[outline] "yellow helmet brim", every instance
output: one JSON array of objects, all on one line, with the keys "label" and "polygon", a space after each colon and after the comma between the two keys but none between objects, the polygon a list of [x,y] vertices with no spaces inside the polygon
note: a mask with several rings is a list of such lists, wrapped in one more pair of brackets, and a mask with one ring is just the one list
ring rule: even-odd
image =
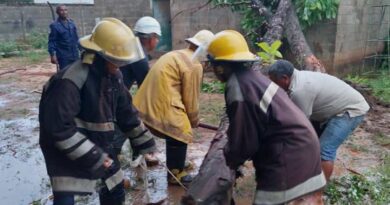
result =
[{"label": "yellow helmet brim", "polygon": [[248,51],[249,52],[242,52],[236,53],[229,55],[219,56],[214,58],[215,61],[228,61],[241,62],[245,62],[258,61],[259,59],[252,53]]}]

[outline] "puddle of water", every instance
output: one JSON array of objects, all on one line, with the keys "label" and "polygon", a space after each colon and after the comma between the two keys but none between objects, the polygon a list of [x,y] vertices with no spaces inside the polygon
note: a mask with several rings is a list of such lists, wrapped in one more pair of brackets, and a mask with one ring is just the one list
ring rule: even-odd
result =
[{"label": "puddle of water", "polygon": [[39,148],[38,141],[38,133],[36,130],[38,123],[35,117],[25,119],[5,120],[0,120],[0,136],[2,136],[0,143],[0,158],[2,163],[0,165],[0,185],[0,198],[3,204],[15,205],[28,204],[33,201],[49,195],[50,191],[49,186],[48,188],[49,182],[46,172],[43,156]]},{"label": "puddle of water", "polygon": [[9,101],[5,99],[0,98],[0,108],[5,107],[5,106]]}]

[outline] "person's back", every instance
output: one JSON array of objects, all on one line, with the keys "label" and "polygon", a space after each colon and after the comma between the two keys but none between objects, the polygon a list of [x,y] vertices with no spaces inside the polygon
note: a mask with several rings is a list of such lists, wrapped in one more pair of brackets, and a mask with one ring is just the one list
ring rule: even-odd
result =
[{"label": "person's back", "polygon": [[[227,153],[227,160],[235,162],[238,164],[242,163],[242,156],[247,156],[252,159],[256,170],[256,174],[258,183],[257,188],[263,192],[258,192],[259,200],[264,197],[261,193],[274,191],[275,195],[283,193],[284,195],[293,196],[293,192],[288,189],[295,188],[294,192],[305,192],[296,188],[296,186],[310,185],[318,189],[322,187],[325,182],[320,165],[320,151],[318,138],[310,123],[303,113],[294,104],[288,97],[285,92],[267,78],[259,73],[252,70],[237,72],[227,81],[226,91],[227,111],[231,126],[228,132],[228,136],[232,136]],[[274,197],[272,203],[280,203],[278,197]],[[237,121],[237,114],[240,119],[246,119]],[[306,182],[309,178],[311,182]],[[277,190],[287,190],[285,191],[275,191]]]},{"label": "person's back", "polygon": [[[343,81],[333,76],[323,73],[308,71],[302,71],[294,70],[292,78],[290,93],[291,99],[299,105],[303,104],[312,103],[312,111],[305,111],[309,118],[314,121],[323,122],[334,116],[347,111],[349,112],[351,117],[365,114],[369,108],[363,96],[349,85]],[[301,101],[305,100],[305,102]]]},{"label": "person's back", "polygon": [[231,30],[227,30],[216,34],[208,49],[210,63],[218,79],[226,83],[225,99],[226,103],[226,110],[229,120],[229,128],[227,132],[228,142],[224,149],[227,164],[231,169],[236,170],[247,160],[252,160],[256,171],[257,188],[253,204],[283,204],[294,200],[294,203],[299,203],[303,200],[311,204],[322,204],[321,193],[317,191],[326,185],[326,181],[320,165],[320,151],[318,138],[312,126],[305,116],[280,87],[258,72],[252,69],[253,64],[259,60],[250,51],[244,37],[238,32]]},{"label": "person's back", "polygon": [[305,114],[313,123],[316,127],[316,131],[320,137],[322,168],[328,181],[332,174],[338,148],[357,127],[363,120],[364,116],[369,109],[369,105],[365,100],[363,96],[350,86],[339,79],[328,74],[305,71],[297,71],[292,64],[285,60],[278,60],[268,68],[268,74],[271,80],[276,83],[288,93],[291,99]]},{"label": "person's back", "polygon": [[195,34],[193,38],[185,39],[189,47],[185,49],[172,51],[164,55],[153,65],[146,78],[134,97],[134,105],[139,111],[141,118],[144,122],[156,135],[166,139],[166,159],[167,166],[170,171],[168,177],[169,184],[176,184],[180,183],[187,184],[192,181],[192,177],[187,173],[185,169],[191,167],[191,163],[185,162],[187,151],[187,144],[192,142],[193,136],[192,128],[197,127],[199,122],[199,100],[203,69],[202,65],[198,59],[193,59],[194,53],[197,49],[201,48],[206,45],[214,37],[213,33],[207,30],[201,30]]},{"label": "person's back", "polygon": [[[198,62],[190,62],[192,51],[185,49],[170,52],[164,55],[153,65],[134,98],[134,103],[143,118],[144,123],[152,127],[162,133],[175,136],[179,134],[182,141],[191,142],[192,134],[191,126],[193,119],[189,119],[187,115],[191,114],[190,112],[196,108],[186,109],[185,102],[191,102],[197,104],[197,93],[192,90],[199,90],[202,73],[203,73],[201,64]],[[176,117],[167,116],[167,112],[171,111],[171,109],[176,109]],[[162,128],[164,127],[170,127],[169,131]],[[182,80],[191,80],[185,82]]]}]

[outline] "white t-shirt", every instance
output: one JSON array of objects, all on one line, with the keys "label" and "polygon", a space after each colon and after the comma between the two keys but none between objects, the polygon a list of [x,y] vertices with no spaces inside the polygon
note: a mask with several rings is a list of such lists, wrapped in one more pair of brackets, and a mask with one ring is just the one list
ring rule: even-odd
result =
[{"label": "white t-shirt", "polygon": [[321,122],[327,121],[329,119],[334,116],[343,114],[346,112],[352,117],[363,115],[369,110],[369,105],[361,94],[345,82],[333,76],[318,72],[294,70],[294,71],[291,77],[291,81],[288,93],[293,102],[303,111],[310,120]]}]

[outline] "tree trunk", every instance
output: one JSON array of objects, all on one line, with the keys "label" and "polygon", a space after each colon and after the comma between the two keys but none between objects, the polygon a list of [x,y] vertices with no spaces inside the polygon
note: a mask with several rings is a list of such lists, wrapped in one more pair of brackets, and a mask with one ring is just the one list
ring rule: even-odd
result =
[{"label": "tree trunk", "polygon": [[283,32],[287,39],[290,46],[291,51],[295,57],[297,62],[301,65],[302,69],[315,71],[322,72],[326,72],[326,69],[316,56],[315,56],[310,48],[302,31],[294,6],[290,0],[280,0],[276,11],[270,19],[269,13],[264,6],[261,0],[252,0],[252,8],[257,10],[260,15],[269,14],[265,16],[269,25],[267,31],[262,40],[268,43],[268,44],[272,44],[275,40],[281,40]]},{"label": "tree trunk", "polygon": [[287,11],[291,6],[291,1],[289,0],[280,0],[278,6],[278,7],[275,13],[269,21],[269,26],[268,30],[262,39],[262,41],[266,41],[270,46],[274,41],[279,40],[282,38],[285,22]]},{"label": "tree trunk", "polygon": [[[290,48],[295,57],[297,61],[302,67],[304,70],[308,70],[320,72],[327,72],[324,66],[319,60],[313,53],[309,46],[303,33],[296,13],[294,5],[291,4],[290,8],[287,10],[287,14],[285,24],[285,34],[290,46]],[[283,1],[292,1],[290,0],[280,0]]]},{"label": "tree trunk", "polygon": [[223,149],[228,140],[227,139],[226,132],[229,124],[227,116],[226,114],[222,119],[218,130],[203,161],[198,174],[190,184],[186,193],[182,199],[181,204],[186,205],[207,205],[211,204],[230,205],[232,200],[232,192],[234,183],[236,178],[235,171],[230,169],[226,164],[225,157],[223,151]]}]

